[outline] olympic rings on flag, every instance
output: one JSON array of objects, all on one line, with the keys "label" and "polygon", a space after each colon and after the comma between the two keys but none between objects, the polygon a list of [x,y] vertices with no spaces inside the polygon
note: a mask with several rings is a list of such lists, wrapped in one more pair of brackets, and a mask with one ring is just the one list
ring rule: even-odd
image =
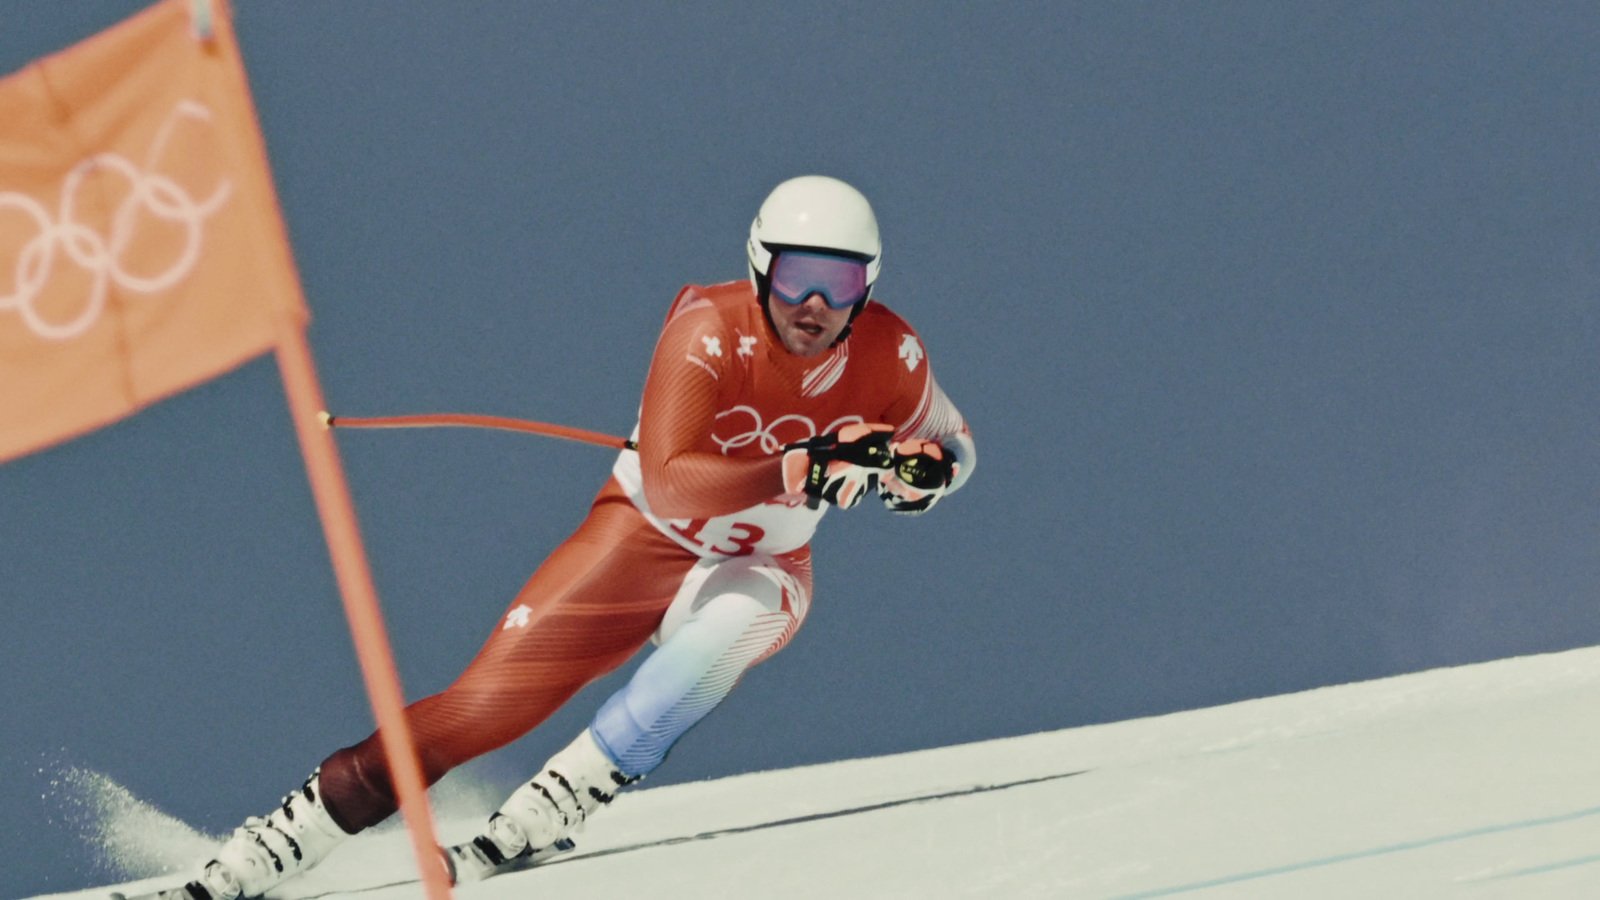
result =
[{"label": "olympic rings on flag", "polygon": [[[211,120],[211,112],[199,103],[184,100],[173,109],[153,140],[143,170],[118,153],[98,153],[77,164],[63,179],[57,216],[53,220],[46,206],[29,195],[13,191],[0,192],[0,213],[14,209],[33,220],[39,231],[18,250],[10,294],[0,294],[0,311],[16,311],[30,330],[45,339],[67,340],[87,332],[101,316],[111,284],[139,295],[163,292],[186,279],[199,260],[205,220],[216,213],[232,194],[232,182],[223,179],[207,199],[198,202],[173,179],[152,171],[180,119]],[[142,211],[184,228],[184,244],[176,259],[156,275],[142,276],[125,269],[123,255],[132,241],[137,215]],[[130,189],[111,217],[109,235],[104,236],[75,219],[77,194],[87,176],[95,171],[113,172],[127,181]],[[90,273],[92,278],[86,302],[76,315],[64,323],[49,322],[35,306],[54,273],[58,256]]]}]

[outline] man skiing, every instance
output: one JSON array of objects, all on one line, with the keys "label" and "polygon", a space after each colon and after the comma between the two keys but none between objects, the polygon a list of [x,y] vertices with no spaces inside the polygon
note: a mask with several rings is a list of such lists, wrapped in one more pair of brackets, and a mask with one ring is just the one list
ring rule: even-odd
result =
[{"label": "man skiing", "polygon": [[[568,835],[623,788],[657,767],[675,741],[726,697],[745,670],[782,649],[805,619],[812,587],[809,540],[828,505],[849,508],[874,491],[892,511],[918,514],[961,485],[972,472],[976,450],[962,417],[935,383],[916,332],[870,296],[882,258],[877,224],[867,199],[843,181],[807,175],[781,183],[760,206],[747,243],[750,280],[681,290],[670,310],[645,384],[634,450],[623,450],[584,523],[535,572],[455,684],[406,708],[425,778],[431,785],[456,765],[513,741],[538,725],[585,685],[619,667],[649,640],[658,645],[627,684],[603,704],[589,727],[508,798],[474,839],[443,852],[454,881],[474,881],[571,847]],[[226,900],[255,897],[316,864],[340,841],[394,814],[398,804],[376,734],[333,754],[269,816],[247,820],[192,882],[161,895],[168,900]]]}]

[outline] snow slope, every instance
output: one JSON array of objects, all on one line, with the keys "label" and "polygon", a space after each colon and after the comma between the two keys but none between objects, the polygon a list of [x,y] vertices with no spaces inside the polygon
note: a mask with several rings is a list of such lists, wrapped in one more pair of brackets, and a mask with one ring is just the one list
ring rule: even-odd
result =
[{"label": "snow slope", "polygon": [[[463,898],[843,898],[847,897],[1282,898],[1594,898],[1600,890],[1600,647],[1410,675],[1158,717],[898,755],[747,775],[625,794],[578,839],[578,852],[537,869],[458,889]],[[312,875],[284,887],[283,898],[356,896],[368,900],[414,900],[423,892],[407,879],[411,864],[404,834],[392,831],[351,840]],[[441,827],[448,838],[470,834],[476,821],[448,818]],[[177,881],[170,877],[134,883],[133,888]],[[101,890],[54,897],[104,897]]]}]

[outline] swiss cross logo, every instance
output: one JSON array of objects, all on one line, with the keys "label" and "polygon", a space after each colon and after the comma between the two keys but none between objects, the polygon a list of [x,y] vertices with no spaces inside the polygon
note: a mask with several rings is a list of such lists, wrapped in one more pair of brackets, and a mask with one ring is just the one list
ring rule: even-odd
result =
[{"label": "swiss cross logo", "polygon": [[532,609],[524,604],[519,604],[509,612],[502,630],[508,630],[514,627],[524,627],[528,625]]},{"label": "swiss cross logo", "polygon": [[742,357],[753,357],[754,353],[754,348],[758,339],[754,336],[739,335],[739,346],[736,351],[736,355]]},{"label": "swiss cross logo", "polygon": [[909,371],[913,371],[924,357],[924,353],[917,340],[912,334],[905,334],[898,350],[898,356],[906,365]]},{"label": "swiss cross logo", "polygon": [[722,356],[722,350],[720,338],[713,336],[703,336],[701,339],[704,345],[706,354],[713,357],[718,357]]}]

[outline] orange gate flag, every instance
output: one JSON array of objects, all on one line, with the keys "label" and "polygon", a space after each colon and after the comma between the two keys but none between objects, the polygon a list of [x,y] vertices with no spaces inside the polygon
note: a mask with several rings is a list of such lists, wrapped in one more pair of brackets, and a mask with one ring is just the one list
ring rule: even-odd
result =
[{"label": "orange gate flag", "polygon": [[243,68],[228,18],[211,14],[225,0],[165,0],[119,25],[0,81],[0,463],[111,422],[270,350],[275,351],[363,673],[429,900],[449,900],[449,883],[438,856],[420,765],[403,714],[403,697],[341,464],[329,433],[316,418],[324,405],[304,332],[308,317],[278,206]]},{"label": "orange gate flag", "polygon": [[308,317],[286,243],[237,49],[225,20],[208,41],[192,34],[190,2],[166,0],[112,28],[0,80],[0,463],[103,426],[273,349],[286,316],[303,326]]}]

